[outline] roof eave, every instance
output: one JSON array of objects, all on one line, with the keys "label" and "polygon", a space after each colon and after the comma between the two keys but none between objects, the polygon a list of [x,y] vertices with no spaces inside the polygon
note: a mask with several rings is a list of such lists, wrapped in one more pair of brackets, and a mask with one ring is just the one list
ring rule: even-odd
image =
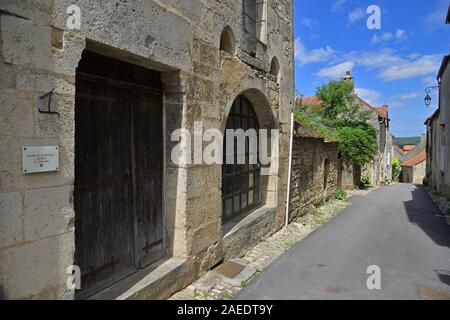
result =
[{"label": "roof eave", "polygon": [[446,24],[450,24],[450,4],[449,7],[446,19]]},{"label": "roof eave", "polygon": [[450,61],[450,55],[448,55],[444,57],[437,77],[438,81],[442,78],[442,76],[445,71],[447,66]]}]

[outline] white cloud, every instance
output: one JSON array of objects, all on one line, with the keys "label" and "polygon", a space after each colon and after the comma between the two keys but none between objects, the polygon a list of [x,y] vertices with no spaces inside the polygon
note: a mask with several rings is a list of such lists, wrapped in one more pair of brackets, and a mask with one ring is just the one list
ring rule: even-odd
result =
[{"label": "white cloud", "polygon": [[400,100],[408,100],[415,99],[421,96],[420,95],[420,94],[416,92],[412,92],[414,93],[409,93],[401,95],[399,97]]},{"label": "white cloud", "polygon": [[337,0],[330,9],[331,12],[335,12],[342,8],[342,6],[348,1],[346,0]]},{"label": "white cloud", "polygon": [[391,108],[395,108],[404,106],[404,104],[400,102],[388,102],[390,103],[385,103]]},{"label": "white cloud", "polygon": [[426,86],[436,86],[438,84],[437,81],[436,76],[429,76],[427,77],[426,77],[422,79],[422,83]]},{"label": "white cloud", "polygon": [[386,81],[391,81],[430,75],[437,73],[439,69],[442,55],[438,54],[434,55],[415,55],[402,57],[397,54],[391,49],[382,49],[384,50],[360,52],[353,52],[343,57],[342,59],[354,61],[355,63],[370,69],[379,69],[379,77]]},{"label": "white cloud", "polygon": [[406,31],[401,29],[396,29],[395,33],[389,32],[384,32],[380,35],[376,34],[372,37],[372,44],[383,43],[388,42],[392,40],[395,40],[399,42],[407,40],[408,37]]},{"label": "white cloud", "polygon": [[349,23],[352,24],[365,17],[366,14],[362,8],[357,8],[349,13],[348,18]]},{"label": "white cloud", "polygon": [[406,31],[401,29],[397,29],[396,32],[396,39],[399,41],[403,41],[407,40],[408,37]]},{"label": "white cloud", "polygon": [[345,74],[346,71],[351,71],[354,67],[355,63],[351,61],[347,61],[340,64],[331,67],[325,68],[322,69],[317,72],[316,76],[324,78],[331,78],[335,79],[338,78],[342,78]]},{"label": "white cloud", "polygon": [[305,17],[300,17],[299,21],[302,26],[304,26],[308,28],[313,28],[317,26],[318,24],[318,22],[309,18]]},{"label": "white cloud", "polygon": [[431,33],[436,31],[441,28],[445,27],[445,22],[446,14],[448,10],[448,4],[449,6],[448,0],[435,0],[434,2],[433,11],[432,11],[425,16],[424,21],[424,26],[426,27],[426,31]]},{"label": "white cloud", "polygon": [[387,81],[391,81],[404,79],[427,75],[437,73],[440,67],[441,55],[426,55],[416,59],[410,60],[403,60],[400,64],[392,65],[386,68],[380,73],[380,77]]},{"label": "white cloud", "polygon": [[378,92],[374,90],[362,88],[357,88],[356,87],[355,92],[359,97],[373,106],[380,105],[379,100],[381,96],[382,95]]},{"label": "white cloud", "polygon": [[384,42],[388,42],[388,41],[392,40],[393,36],[393,34],[389,32],[385,32],[380,35],[375,34],[372,38],[372,44],[380,43]]},{"label": "white cloud", "polygon": [[305,65],[311,63],[322,62],[327,60],[335,51],[329,46],[322,48],[315,49],[309,50],[305,47],[300,38],[295,39],[295,57],[300,64],[301,65]]},{"label": "white cloud", "polygon": [[400,63],[404,60],[396,55],[392,49],[383,49],[381,50],[375,51],[357,52],[353,52],[345,56],[343,59],[355,61],[358,64],[371,68],[383,68]]}]

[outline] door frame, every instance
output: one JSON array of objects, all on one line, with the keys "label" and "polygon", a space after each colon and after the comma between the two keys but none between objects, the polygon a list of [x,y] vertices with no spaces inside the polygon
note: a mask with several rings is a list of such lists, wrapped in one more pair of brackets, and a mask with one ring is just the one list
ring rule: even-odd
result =
[{"label": "door frame", "polygon": [[[77,299],[86,299],[95,295],[105,290],[138,272],[143,269],[148,268],[166,258],[168,252],[167,248],[166,213],[166,177],[167,169],[166,158],[167,160],[166,151],[167,142],[166,135],[166,99],[164,91],[130,82],[118,80],[103,76],[88,73],[80,71],[76,71],[76,80],[82,80],[97,83],[102,85],[124,89],[130,91],[132,99],[132,106],[135,105],[135,97],[134,92],[140,92],[160,95],[161,121],[162,146],[161,187],[161,211],[162,217],[161,222],[162,236],[163,256],[149,265],[140,268],[140,254],[137,242],[138,232],[136,206],[136,169],[134,149],[135,140],[133,137],[131,146],[132,170],[132,186],[133,200],[132,204],[133,216],[133,230],[134,264],[129,268],[95,284],[87,289],[83,289],[83,283],[81,283],[82,290],[75,295]],[[103,57],[113,59],[139,67],[160,73],[161,82],[161,71],[144,67],[140,65],[93,51],[86,49],[84,50]],[[131,126],[130,130],[134,133],[134,119],[135,113],[131,111]],[[76,250],[76,243],[74,240],[75,250]],[[77,213],[75,212],[75,220]],[[76,97],[76,90],[74,96]]]}]

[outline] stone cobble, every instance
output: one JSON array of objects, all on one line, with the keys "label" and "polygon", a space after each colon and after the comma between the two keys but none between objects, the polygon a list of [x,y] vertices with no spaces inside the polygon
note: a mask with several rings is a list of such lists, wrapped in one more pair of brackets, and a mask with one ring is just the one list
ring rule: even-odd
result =
[{"label": "stone cobble", "polygon": [[298,218],[286,227],[277,232],[254,247],[241,258],[239,262],[255,269],[256,273],[251,277],[241,282],[240,286],[229,284],[224,278],[216,276],[212,270],[200,278],[183,290],[173,295],[169,300],[226,300],[231,299],[246,285],[290,248],[303,239],[316,229],[341,211],[351,203],[347,201],[343,201],[333,200],[326,203],[318,209],[314,214],[308,214]]}]

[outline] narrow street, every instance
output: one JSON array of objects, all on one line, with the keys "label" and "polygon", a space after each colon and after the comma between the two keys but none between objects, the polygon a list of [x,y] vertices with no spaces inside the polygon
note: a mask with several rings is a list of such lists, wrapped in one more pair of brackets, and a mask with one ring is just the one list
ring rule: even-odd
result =
[{"label": "narrow street", "polygon": [[[321,227],[282,256],[237,295],[237,299],[388,299],[450,299],[450,227],[423,188],[409,184],[396,184],[376,190],[364,197],[352,198],[353,204],[336,217]],[[370,275],[366,273],[368,267],[374,265],[379,266],[381,271],[381,289],[369,290],[366,283]]]}]

